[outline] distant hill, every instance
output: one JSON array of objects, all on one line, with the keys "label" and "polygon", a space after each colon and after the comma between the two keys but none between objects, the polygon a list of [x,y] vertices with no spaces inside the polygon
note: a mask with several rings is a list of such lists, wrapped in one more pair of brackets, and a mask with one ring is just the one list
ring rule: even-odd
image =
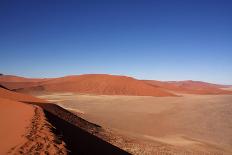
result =
[{"label": "distant hill", "polygon": [[27,78],[18,76],[10,75],[1,75],[0,80],[0,82],[38,82],[48,80],[45,78],[46,79],[36,78]]},{"label": "distant hill", "polygon": [[89,75],[69,76],[68,76],[60,78],[51,79],[47,81],[41,82],[39,85],[22,89],[21,90],[25,92],[35,91],[39,91],[62,92],[74,92],[90,94],[109,95],[126,95],[149,96],[175,96],[175,95],[167,91],[157,88],[154,87],[142,81],[129,77],[125,76],[121,76],[102,74],[87,74]]},{"label": "distant hill", "polygon": [[166,90],[182,93],[193,94],[200,94],[204,95],[209,94],[232,94],[232,92],[230,91],[224,90],[220,88],[225,88],[230,86],[224,85],[214,84],[205,82],[188,80],[186,81],[172,81],[164,82],[153,80],[143,80],[143,81],[156,87],[158,87],[162,88]]},{"label": "distant hill", "polygon": [[27,78],[15,76],[7,75],[0,76],[0,85],[4,86],[4,87],[9,89],[27,93],[34,92],[73,92],[89,94],[110,95],[124,95],[147,96],[176,96],[175,93],[199,94],[203,95],[218,94],[232,94],[232,91],[226,90],[224,88],[230,87],[226,85],[221,85],[204,82],[198,81],[190,81],[192,80],[184,81],[167,81],[145,80],[139,80],[131,77],[114,75],[102,74],[86,74],[84,75],[78,75],[68,76],[57,78],[47,78],[43,79],[35,78]]},{"label": "distant hill", "polygon": [[30,87],[38,85],[41,82],[49,80],[50,79],[44,78],[46,79],[34,78],[28,78],[16,76],[10,75],[3,75],[1,76],[0,77],[0,84],[5,87],[11,90],[16,89]]}]

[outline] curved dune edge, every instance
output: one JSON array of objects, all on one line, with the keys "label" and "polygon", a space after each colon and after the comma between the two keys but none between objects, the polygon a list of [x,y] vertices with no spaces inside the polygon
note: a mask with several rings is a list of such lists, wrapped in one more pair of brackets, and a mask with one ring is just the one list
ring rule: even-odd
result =
[{"label": "curved dune edge", "polygon": [[67,150],[66,150],[64,142],[56,138],[56,137],[51,131],[52,127],[50,123],[47,122],[43,111],[39,106],[29,105],[24,103],[2,98],[0,98],[0,127],[1,125],[0,132],[0,154],[34,154],[38,153],[43,154],[67,154]]},{"label": "curved dune edge", "polygon": [[22,146],[15,148],[17,149],[12,151],[16,153],[17,155],[18,153],[25,154],[30,154],[31,152],[35,153],[46,154],[67,154],[67,151],[65,147],[65,143],[60,139],[54,135],[51,131],[53,127],[46,119],[45,115],[43,111],[40,107],[34,106],[34,115],[28,130],[24,136],[27,138],[26,142],[21,145]]}]

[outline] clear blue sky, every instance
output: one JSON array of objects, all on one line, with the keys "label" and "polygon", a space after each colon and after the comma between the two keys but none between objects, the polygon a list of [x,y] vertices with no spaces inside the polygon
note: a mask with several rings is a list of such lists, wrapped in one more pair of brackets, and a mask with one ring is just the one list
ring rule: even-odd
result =
[{"label": "clear blue sky", "polygon": [[140,79],[175,80],[199,80],[218,83],[232,84],[232,1],[218,0],[124,0],[80,0],[30,0],[26,1],[22,0],[0,0],[0,72],[7,74],[12,74],[30,77],[53,77],[74,74],[97,73],[122,74],[136,77]]}]

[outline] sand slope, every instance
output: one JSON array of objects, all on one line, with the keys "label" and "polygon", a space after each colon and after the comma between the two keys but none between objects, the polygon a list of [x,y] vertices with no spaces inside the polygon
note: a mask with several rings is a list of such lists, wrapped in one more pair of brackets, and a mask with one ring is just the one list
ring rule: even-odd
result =
[{"label": "sand slope", "polygon": [[150,96],[175,96],[175,95],[159,88],[156,88],[142,81],[129,77],[124,76],[120,76],[101,74],[90,74],[86,75],[74,76],[69,76],[55,79],[43,82],[40,86],[32,87],[25,89],[27,92],[34,91],[39,91],[44,90],[42,91],[61,92],[74,92],[92,94],[116,95],[127,95]]},{"label": "sand slope", "polygon": [[46,79],[36,78],[28,78],[16,76],[10,75],[1,75],[0,78],[0,82],[39,82],[49,80],[45,78]]},{"label": "sand slope", "polygon": [[34,114],[34,108],[31,106],[18,102],[0,98],[0,127],[1,125],[0,132],[0,154],[6,154],[12,148],[25,142],[27,140],[21,135],[25,134],[25,130],[30,124],[30,122]]},{"label": "sand slope", "polygon": [[138,80],[130,77],[124,76],[111,75],[103,74],[86,74],[84,75],[79,75],[67,76],[59,78],[46,78],[42,79],[36,78],[27,78],[15,76],[7,75],[0,76],[0,84],[8,88],[9,89],[27,93],[36,92],[48,91],[53,92],[75,92],[89,94],[114,95],[120,95],[155,96],[174,96],[175,93],[199,94],[203,95],[216,94],[232,94],[232,92],[224,89],[230,86],[209,83],[198,81],[190,81],[192,80],[184,81],[168,81],[144,80]]},{"label": "sand slope", "polygon": [[0,148],[0,154],[34,154],[39,151],[42,154],[50,153],[51,154],[67,154],[64,144],[62,141],[58,144],[55,141],[55,135],[51,131],[52,126],[47,122],[42,109],[40,107],[28,104],[22,102],[38,103],[45,100],[40,99],[27,95],[14,92],[8,90],[3,87],[0,87]]},{"label": "sand slope", "polygon": [[0,84],[12,90],[12,89],[16,89],[30,87],[39,85],[40,83],[41,82],[49,80],[50,79],[43,78],[45,79],[33,78],[28,78],[16,76],[10,75],[4,75],[0,76]]},{"label": "sand slope", "polygon": [[3,98],[16,101],[32,102],[43,102],[46,101],[32,96],[31,96],[19,93],[8,90],[5,89],[0,87],[0,98]]}]

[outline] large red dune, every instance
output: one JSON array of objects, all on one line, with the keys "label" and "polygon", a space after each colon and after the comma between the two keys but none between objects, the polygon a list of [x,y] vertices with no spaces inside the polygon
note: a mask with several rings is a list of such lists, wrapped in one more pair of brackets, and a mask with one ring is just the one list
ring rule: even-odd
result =
[{"label": "large red dune", "polygon": [[42,90],[54,92],[74,92],[92,94],[113,95],[128,95],[149,96],[176,96],[173,94],[158,88],[156,88],[144,82],[130,77],[102,74],[86,74],[88,75],[73,76],[69,76],[55,79],[43,82],[40,86],[32,87],[29,88],[28,91],[33,90]]},{"label": "large red dune", "polygon": [[192,80],[184,81],[174,81],[164,82],[153,80],[143,80],[147,83],[153,85],[153,86],[163,88],[164,90],[175,91],[173,92],[192,94],[200,94],[204,95],[209,94],[232,94],[231,91],[220,89],[228,86],[214,84],[198,81],[190,81]]}]

